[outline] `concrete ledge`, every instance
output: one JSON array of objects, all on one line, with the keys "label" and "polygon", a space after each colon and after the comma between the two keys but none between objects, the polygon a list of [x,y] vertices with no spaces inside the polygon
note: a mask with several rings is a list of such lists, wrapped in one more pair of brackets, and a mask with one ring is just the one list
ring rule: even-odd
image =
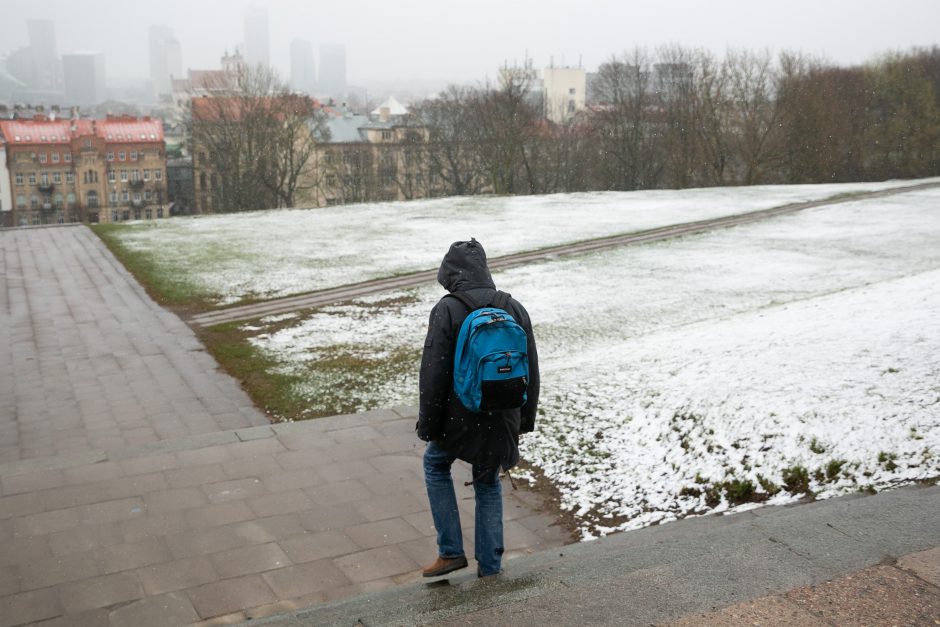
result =
[{"label": "concrete ledge", "polygon": [[464,575],[436,584],[415,584],[256,621],[250,625],[282,626],[315,625],[419,625],[431,623],[489,625],[599,624],[650,625],[796,588],[815,584],[940,545],[940,487],[912,486],[870,496],[851,496],[793,506],[771,508],[734,515],[688,519],[519,558],[508,563],[505,574],[491,582]]}]

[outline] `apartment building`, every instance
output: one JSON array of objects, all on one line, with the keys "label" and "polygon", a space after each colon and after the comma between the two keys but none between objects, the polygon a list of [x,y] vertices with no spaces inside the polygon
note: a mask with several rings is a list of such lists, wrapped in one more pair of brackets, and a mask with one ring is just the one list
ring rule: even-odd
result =
[{"label": "apartment building", "polygon": [[0,120],[0,133],[6,145],[6,162],[12,195],[12,224],[18,226],[75,222],[104,223],[135,219],[148,219],[165,217],[166,164],[162,122],[148,117],[109,116],[105,119],[55,119],[39,114],[29,119]]}]

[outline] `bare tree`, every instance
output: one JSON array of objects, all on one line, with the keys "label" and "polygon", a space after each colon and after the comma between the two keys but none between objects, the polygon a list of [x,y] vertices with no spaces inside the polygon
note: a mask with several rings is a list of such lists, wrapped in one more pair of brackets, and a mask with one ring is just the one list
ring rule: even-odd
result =
[{"label": "bare tree", "polygon": [[637,48],[631,53],[612,58],[600,66],[594,84],[593,100],[601,104],[593,117],[595,136],[605,161],[607,189],[630,190],[654,187],[658,181],[661,165],[656,148],[656,141],[663,123],[652,108],[651,87],[648,55],[644,50]]},{"label": "bare tree", "polygon": [[236,71],[220,73],[214,77],[205,94],[192,98],[192,129],[194,164],[197,174],[197,196],[211,194],[215,210],[236,211],[294,205],[296,193],[309,186],[307,172],[317,144],[327,138],[324,115],[308,97],[292,94],[274,70],[259,65],[255,67],[240,66]]},{"label": "bare tree", "polygon": [[440,180],[443,193],[447,195],[469,195],[478,193],[482,190],[481,163],[479,151],[474,143],[473,122],[470,109],[476,96],[471,90],[451,85],[437,98],[420,103],[412,108],[418,123],[427,129],[429,139],[424,146],[423,157],[427,164],[429,186],[432,174]]},{"label": "bare tree", "polygon": [[758,54],[747,52],[730,52],[727,61],[732,106],[729,122],[729,134],[740,171],[738,182],[748,185],[770,181],[774,176],[783,157],[783,135],[780,120],[781,113],[777,94],[781,86],[780,74],[773,65],[770,53],[766,51]]}]

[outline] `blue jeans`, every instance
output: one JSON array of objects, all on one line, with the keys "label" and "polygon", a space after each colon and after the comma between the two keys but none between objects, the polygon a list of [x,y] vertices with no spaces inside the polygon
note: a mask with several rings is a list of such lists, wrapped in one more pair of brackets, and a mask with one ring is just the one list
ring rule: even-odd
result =
[{"label": "blue jeans", "polygon": [[[456,459],[431,441],[427,446],[423,459],[426,486],[437,537],[440,557],[447,558],[464,556],[462,535],[457,502],[450,468]],[[475,557],[478,563],[478,575],[485,576],[500,572],[503,551],[503,530],[501,486],[499,480],[499,468],[487,468],[483,466],[472,465],[475,495]]]}]

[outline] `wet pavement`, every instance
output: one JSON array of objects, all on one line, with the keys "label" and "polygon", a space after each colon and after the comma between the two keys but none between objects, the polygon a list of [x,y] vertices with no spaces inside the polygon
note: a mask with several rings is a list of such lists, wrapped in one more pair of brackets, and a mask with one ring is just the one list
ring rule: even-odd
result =
[{"label": "wet pavement", "polygon": [[[572,546],[538,495],[504,485],[508,558],[505,575],[478,581],[472,567],[440,583],[423,583],[417,570],[435,556],[434,533],[420,476],[421,443],[413,437],[414,408],[405,407],[294,424],[268,425],[234,380],[220,372],[187,326],[155,304],[84,226],[0,231],[0,605],[0,625],[163,625],[252,623],[269,625],[560,624],[937,624],[940,568],[940,487],[917,487],[734,515],[691,519]],[[472,538],[472,492],[457,486],[465,537]],[[469,478],[469,469],[457,464],[456,476]]]},{"label": "wet pavement", "polygon": [[681,627],[704,625],[937,625],[940,617],[940,492],[940,487],[913,486],[871,496],[855,495],[801,505],[765,508],[735,515],[688,519],[522,557],[508,564],[504,575],[489,581],[461,575],[439,585],[410,585],[250,623],[270,627],[309,625],[670,625]]},{"label": "wet pavement", "polygon": [[222,373],[191,330],[174,314],[159,307],[90,230],[80,225],[47,228],[0,230],[0,372],[0,464],[27,459],[80,454],[268,423],[234,379]]},{"label": "wet pavement", "polygon": [[[156,304],[84,226],[0,231],[0,532],[0,625],[171,625],[228,623],[418,581],[420,566],[435,560],[436,544],[421,471],[422,443],[414,437],[415,409],[407,407],[293,424],[270,425],[232,378],[222,373],[186,325]],[[507,558],[567,543],[570,535],[540,509],[541,497],[505,487]],[[457,463],[458,497],[466,537],[472,538],[473,490],[462,485],[471,470]]]}]

